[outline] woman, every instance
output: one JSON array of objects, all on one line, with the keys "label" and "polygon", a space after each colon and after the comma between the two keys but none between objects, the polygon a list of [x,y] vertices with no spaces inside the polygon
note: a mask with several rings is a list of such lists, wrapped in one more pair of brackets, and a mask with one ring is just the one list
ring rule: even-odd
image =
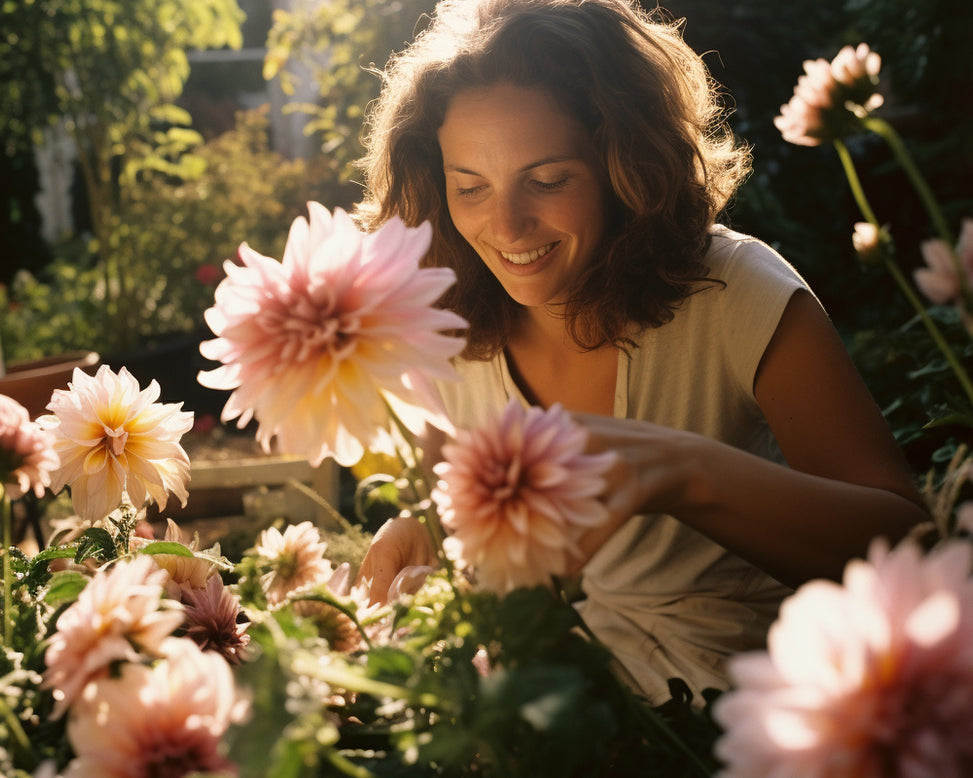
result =
[{"label": "woman", "polygon": [[[443,0],[428,30],[391,62],[371,120],[365,163],[367,198],[359,216],[371,226],[397,215],[412,226],[429,219],[436,230],[427,262],[454,268],[459,280],[443,303],[469,320],[468,347],[457,366],[463,381],[441,389],[454,423],[468,428],[499,412],[511,396],[544,407],[560,402],[590,429],[590,448],[620,453],[604,496],[612,521],[585,537],[581,612],[591,629],[613,650],[631,681],[656,703],[668,697],[666,679],[682,676],[694,691],[726,687],[722,662],[732,653],[764,646],[766,631],[789,588],[814,577],[838,577],[849,557],[861,555],[876,534],[895,541],[926,516],[906,464],[824,311],[799,275],[765,244],[717,225],[716,218],[748,171],[749,156],[725,128],[703,62],[683,43],[675,25],[653,20],[623,0]],[[428,550],[414,521],[399,518],[379,533],[362,569],[378,592],[403,565],[427,561]]]}]

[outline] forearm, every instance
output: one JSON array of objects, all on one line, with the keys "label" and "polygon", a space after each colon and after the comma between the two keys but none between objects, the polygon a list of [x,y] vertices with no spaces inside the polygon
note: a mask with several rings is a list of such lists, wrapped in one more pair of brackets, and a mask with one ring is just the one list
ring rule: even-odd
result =
[{"label": "forearm", "polygon": [[673,507],[674,516],[792,587],[814,577],[840,578],[846,562],[852,557],[863,556],[872,538],[882,535],[894,544],[915,525],[930,518],[908,485],[897,485],[899,490],[856,484],[800,472],[722,444],[692,440],[685,470],[688,476],[681,504]]}]

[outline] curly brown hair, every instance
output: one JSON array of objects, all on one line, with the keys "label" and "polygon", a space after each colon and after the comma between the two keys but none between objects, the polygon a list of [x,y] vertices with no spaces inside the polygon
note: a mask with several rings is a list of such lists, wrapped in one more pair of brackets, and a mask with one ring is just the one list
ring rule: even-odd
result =
[{"label": "curly brown hair", "polygon": [[428,219],[435,229],[426,265],[453,267],[458,281],[440,302],[469,321],[467,358],[487,359],[504,346],[522,311],[454,227],[448,213],[442,159],[437,134],[452,98],[463,90],[504,82],[545,91],[569,114],[586,126],[611,185],[603,256],[582,277],[562,310],[574,339],[584,349],[623,343],[630,323],[652,328],[668,322],[683,298],[705,285],[708,270],[702,262],[713,222],[749,171],[750,150],[737,142],[727,127],[717,88],[699,56],[681,39],[680,24],[658,11],[648,14],[626,0],[440,0],[431,23],[405,51],[393,56],[383,74],[382,94],[369,110],[363,168],[367,193],[356,214],[369,229],[396,215],[412,227]]}]

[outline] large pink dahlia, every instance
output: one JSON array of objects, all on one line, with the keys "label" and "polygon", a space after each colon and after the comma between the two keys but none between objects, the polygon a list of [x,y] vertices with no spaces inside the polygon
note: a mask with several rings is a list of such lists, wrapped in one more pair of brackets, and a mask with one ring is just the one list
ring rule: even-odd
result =
[{"label": "large pink dahlia", "polygon": [[45,488],[51,484],[51,472],[58,467],[58,458],[53,448],[53,437],[30,419],[27,409],[11,397],[0,395],[0,482],[11,499],[17,499],[27,492],[32,491],[39,497],[43,495]]},{"label": "large pink dahlia", "polygon": [[36,422],[53,432],[55,450],[60,457],[60,468],[53,474],[51,489],[56,492],[69,484],[73,505],[83,519],[98,521],[119,506],[124,491],[135,508],[140,508],[148,496],[164,509],[170,492],[186,506],[190,460],[178,441],[192,426],[193,413],[181,411],[182,404],[159,404],[160,386],[154,380],[142,391],[136,379],[123,366],[117,375],[106,365],[102,365],[93,377],[76,367],[68,390],[55,390],[47,407],[53,415],[41,416]]},{"label": "large pink dahlia", "polygon": [[166,641],[164,659],[152,667],[142,664],[122,664],[118,677],[105,677],[89,684],[69,716],[67,734],[76,756],[66,769],[65,778],[138,778],[177,777],[201,774],[225,776],[236,775],[237,769],[223,754],[221,741],[230,724],[241,719],[248,705],[237,692],[230,667],[218,654],[201,651],[190,639],[172,638]]},{"label": "large pink dahlia", "polygon": [[434,467],[440,480],[432,496],[440,508],[442,524],[451,534],[444,545],[448,555],[460,565],[475,568],[479,585],[502,593],[517,587],[550,583],[550,576],[565,574],[570,554],[578,554],[577,541],[583,531],[604,522],[608,511],[598,498],[605,485],[602,476],[613,460],[611,452],[592,456],[584,453],[588,433],[557,404],[546,411],[538,407],[525,408],[513,399],[498,419],[478,429],[457,432],[457,442],[443,446],[444,461]]},{"label": "large pink dahlia", "polygon": [[261,255],[243,244],[238,252],[243,265],[225,262],[227,277],[216,290],[216,304],[206,312],[206,321],[218,338],[202,343],[200,352],[224,365],[199,376],[200,383],[213,388],[234,390],[222,412],[223,421],[238,418],[241,427],[255,417],[259,424],[256,437],[268,451],[273,437],[283,451],[303,456],[316,465],[330,455],[343,465],[353,465],[387,425],[387,403],[414,429],[427,419],[446,425],[430,377],[453,377],[449,359],[462,349],[463,339],[440,334],[467,325],[458,315],[432,307],[456,278],[451,269],[418,267],[431,239],[429,224],[410,229],[394,218],[372,234],[362,234],[340,208],[332,215],[320,203],[309,203],[309,221],[300,216],[291,227],[282,262]]},{"label": "large pink dahlia", "polygon": [[843,585],[819,580],[806,584],[783,604],[780,616],[769,633],[768,651],[741,655],[730,661],[731,677],[737,688],[718,699],[714,714],[726,731],[716,747],[727,766],[722,778],[765,776],[812,778],[958,778],[973,774],[973,585],[970,576],[973,548],[967,541],[951,541],[925,556],[917,545],[906,540],[890,552],[881,540],[873,542],[867,561],[853,561],[846,567]]},{"label": "large pink dahlia", "polygon": [[162,642],[183,622],[183,613],[177,602],[163,599],[163,585],[168,575],[147,555],[117,562],[111,569],[98,571],[80,594],[77,600],[59,616],[45,655],[46,667],[43,685],[53,689],[58,717],[68,707],[89,681],[105,673],[113,662],[120,660],[131,662],[141,661],[143,653],[158,656]]}]

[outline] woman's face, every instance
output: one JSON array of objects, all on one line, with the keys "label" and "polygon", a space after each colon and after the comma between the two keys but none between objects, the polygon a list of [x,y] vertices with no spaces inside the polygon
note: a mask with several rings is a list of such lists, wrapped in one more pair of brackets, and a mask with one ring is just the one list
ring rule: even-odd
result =
[{"label": "woman's face", "polygon": [[554,99],[542,90],[501,83],[489,87],[464,90],[451,101],[438,135],[443,157],[448,207],[453,223],[516,302],[531,307],[563,302],[582,272],[597,257],[605,223],[605,178],[585,128],[559,108]]}]

